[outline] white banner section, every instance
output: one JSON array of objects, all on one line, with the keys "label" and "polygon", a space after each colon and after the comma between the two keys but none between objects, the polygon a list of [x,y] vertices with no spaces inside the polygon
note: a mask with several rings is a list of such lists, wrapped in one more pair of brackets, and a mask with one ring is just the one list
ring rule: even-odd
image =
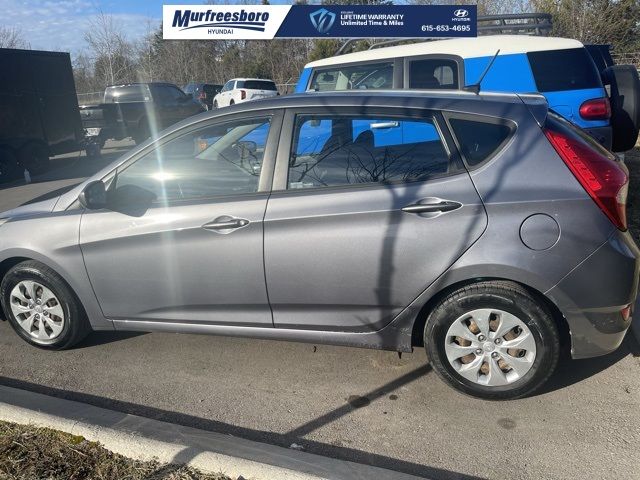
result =
[{"label": "white banner section", "polygon": [[273,39],[291,8],[291,5],[163,5],[163,39],[222,39],[226,40],[239,39]]}]

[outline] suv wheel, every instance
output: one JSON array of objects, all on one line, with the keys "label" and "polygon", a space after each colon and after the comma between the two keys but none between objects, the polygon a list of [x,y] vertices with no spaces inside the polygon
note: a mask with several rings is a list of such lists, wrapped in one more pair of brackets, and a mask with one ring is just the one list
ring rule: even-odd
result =
[{"label": "suv wheel", "polygon": [[478,397],[497,400],[518,398],[530,394],[542,385],[553,372],[559,358],[559,335],[553,318],[548,309],[534,298],[523,287],[511,282],[489,281],[473,284],[456,290],[441,301],[430,314],[425,325],[424,342],[428,357],[437,374],[453,387],[467,394]]},{"label": "suv wheel", "polygon": [[49,268],[35,261],[25,261],[13,267],[6,275],[0,285],[0,293],[3,310],[11,325],[18,335],[30,344],[43,348],[60,350],[73,346],[85,337],[91,330],[85,314],[76,297],[61,277]]}]

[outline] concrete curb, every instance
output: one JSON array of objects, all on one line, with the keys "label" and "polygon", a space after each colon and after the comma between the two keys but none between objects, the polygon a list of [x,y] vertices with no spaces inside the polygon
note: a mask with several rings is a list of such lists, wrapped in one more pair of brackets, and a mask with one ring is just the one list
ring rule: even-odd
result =
[{"label": "concrete curb", "polygon": [[157,459],[161,463],[186,464],[205,472],[222,472],[233,478],[240,476],[255,480],[319,480],[324,479],[343,480],[417,480],[417,477],[375,467],[330,458],[243,439],[218,433],[182,426],[109,410],[85,404],[4,386],[0,386],[0,420],[22,424],[38,425],[82,436],[91,441],[98,441],[107,449],[134,459],[145,460]]}]

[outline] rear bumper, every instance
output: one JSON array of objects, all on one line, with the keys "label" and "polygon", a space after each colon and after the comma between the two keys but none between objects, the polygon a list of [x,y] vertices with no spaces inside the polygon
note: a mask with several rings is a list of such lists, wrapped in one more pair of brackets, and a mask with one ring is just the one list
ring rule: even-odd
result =
[{"label": "rear bumper", "polygon": [[621,310],[630,304],[635,305],[634,314],[640,318],[640,303],[637,299],[640,268],[640,251],[628,232],[615,231],[604,244],[573,270],[546,294],[557,304],[567,321],[571,335],[571,352],[573,358],[585,358],[603,355],[611,352],[619,347],[631,323],[631,318],[625,320],[621,314]]},{"label": "rear bumper", "polygon": [[606,126],[604,127],[599,127],[585,128],[584,130],[588,133],[609,150],[611,150],[612,146],[612,126]]}]

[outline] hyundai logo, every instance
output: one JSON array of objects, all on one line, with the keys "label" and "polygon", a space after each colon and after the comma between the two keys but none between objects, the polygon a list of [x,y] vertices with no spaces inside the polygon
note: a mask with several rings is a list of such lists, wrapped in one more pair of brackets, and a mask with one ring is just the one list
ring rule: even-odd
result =
[{"label": "hyundai logo", "polygon": [[329,11],[324,8],[322,8],[310,14],[310,18],[311,22],[318,32],[322,34],[326,33],[330,30],[334,23],[336,18],[336,14]]},{"label": "hyundai logo", "polygon": [[469,13],[468,10],[464,9],[458,9],[454,11],[454,15],[459,18],[463,18],[468,17]]}]

